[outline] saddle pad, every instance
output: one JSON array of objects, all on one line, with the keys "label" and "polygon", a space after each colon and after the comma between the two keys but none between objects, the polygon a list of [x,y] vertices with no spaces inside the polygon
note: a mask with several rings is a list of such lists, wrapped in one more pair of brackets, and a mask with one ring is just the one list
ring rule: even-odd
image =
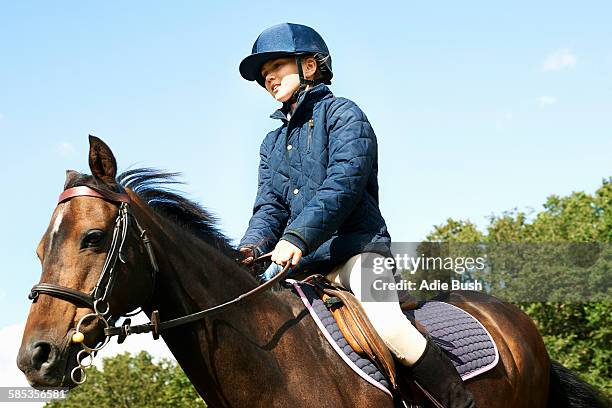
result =
[{"label": "saddle pad", "polygon": [[[417,310],[403,311],[407,318],[418,320],[425,327],[432,336],[437,344],[445,350],[464,381],[487,371],[494,367],[500,358],[496,345],[487,330],[470,314],[448,303],[436,301],[422,302]],[[331,313],[310,284],[293,280],[287,279],[308,309],[313,319],[325,337],[342,359],[359,375],[373,385],[390,395],[388,381],[372,361],[357,354],[348,343],[344,337]]]},{"label": "saddle pad", "polygon": [[362,357],[353,350],[344,337],[331,313],[310,284],[296,281],[291,279],[286,279],[287,282],[291,284],[309,311],[313,319],[323,334],[334,349],[347,364],[359,375],[367,381],[387,394],[392,397],[388,381],[371,360]]},{"label": "saddle pad", "polygon": [[418,309],[405,311],[404,314],[415,319],[423,325],[434,339],[438,345],[444,349],[464,381],[494,368],[499,359],[499,352],[491,336],[484,326],[475,318],[467,312],[451,304],[438,301],[427,301],[422,303]]}]

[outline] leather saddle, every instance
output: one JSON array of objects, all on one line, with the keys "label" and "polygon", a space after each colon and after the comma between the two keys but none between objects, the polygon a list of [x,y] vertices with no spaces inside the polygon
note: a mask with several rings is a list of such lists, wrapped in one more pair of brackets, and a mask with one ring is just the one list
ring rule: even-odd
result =
[{"label": "leather saddle", "polygon": [[[305,280],[314,285],[315,289],[335,319],[347,343],[359,354],[371,360],[388,380],[395,397],[412,407],[420,406],[414,402],[423,400],[423,394],[413,382],[401,375],[403,367],[396,370],[396,362],[392,354],[367,317],[359,301],[350,291],[334,284],[321,275],[313,275]],[[419,304],[411,298],[400,303],[400,307],[404,310],[416,309]],[[413,322],[419,331],[426,332],[424,327],[417,322]],[[397,363],[399,367],[402,363]]]}]

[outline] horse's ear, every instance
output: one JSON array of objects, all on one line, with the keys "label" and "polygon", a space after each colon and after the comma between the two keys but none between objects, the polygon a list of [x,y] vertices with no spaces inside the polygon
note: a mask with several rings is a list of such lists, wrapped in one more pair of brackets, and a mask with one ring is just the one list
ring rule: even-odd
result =
[{"label": "horse's ear", "polygon": [[89,135],[90,148],[89,155],[89,165],[93,176],[109,185],[115,185],[116,183],[117,165],[116,160],[110,148],[100,139],[93,135]]},{"label": "horse's ear", "polygon": [[69,183],[77,176],[80,174],[77,171],[73,170],[66,170],[66,177],[64,186],[64,190],[68,187]]}]

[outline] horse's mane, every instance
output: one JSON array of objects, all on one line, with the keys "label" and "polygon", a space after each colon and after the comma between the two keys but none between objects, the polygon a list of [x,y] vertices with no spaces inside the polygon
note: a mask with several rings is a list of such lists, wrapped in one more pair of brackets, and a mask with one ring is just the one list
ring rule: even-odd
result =
[{"label": "horse's mane", "polygon": [[[117,178],[118,187],[131,189],[159,215],[171,221],[183,229],[188,231],[196,237],[204,241],[228,255],[233,257],[237,256],[237,252],[228,239],[217,227],[218,219],[200,205],[182,196],[180,192],[176,191],[173,187],[183,183],[176,179],[181,174],[148,168],[138,168],[123,172]],[[65,189],[81,185],[87,185],[96,189],[112,190],[110,186],[99,182],[92,175],[76,174],[67,181]]]}]

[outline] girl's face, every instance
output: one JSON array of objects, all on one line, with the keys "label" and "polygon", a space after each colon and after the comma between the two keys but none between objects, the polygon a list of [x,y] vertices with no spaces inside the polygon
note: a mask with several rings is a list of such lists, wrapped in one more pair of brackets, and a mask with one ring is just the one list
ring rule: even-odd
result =
[{"label": "girl's face", "polygon": [[[279,102],[284,102],[291,98],[294,92],[298,89],[300,84],[298,72],[294,57],[285,57],[266,62],[262,67],[261,74],[265,81],[266,90]],[[312,79],[316,70],[316,63],[314,58],[306,58],[301,62],[305,79]]]}]

